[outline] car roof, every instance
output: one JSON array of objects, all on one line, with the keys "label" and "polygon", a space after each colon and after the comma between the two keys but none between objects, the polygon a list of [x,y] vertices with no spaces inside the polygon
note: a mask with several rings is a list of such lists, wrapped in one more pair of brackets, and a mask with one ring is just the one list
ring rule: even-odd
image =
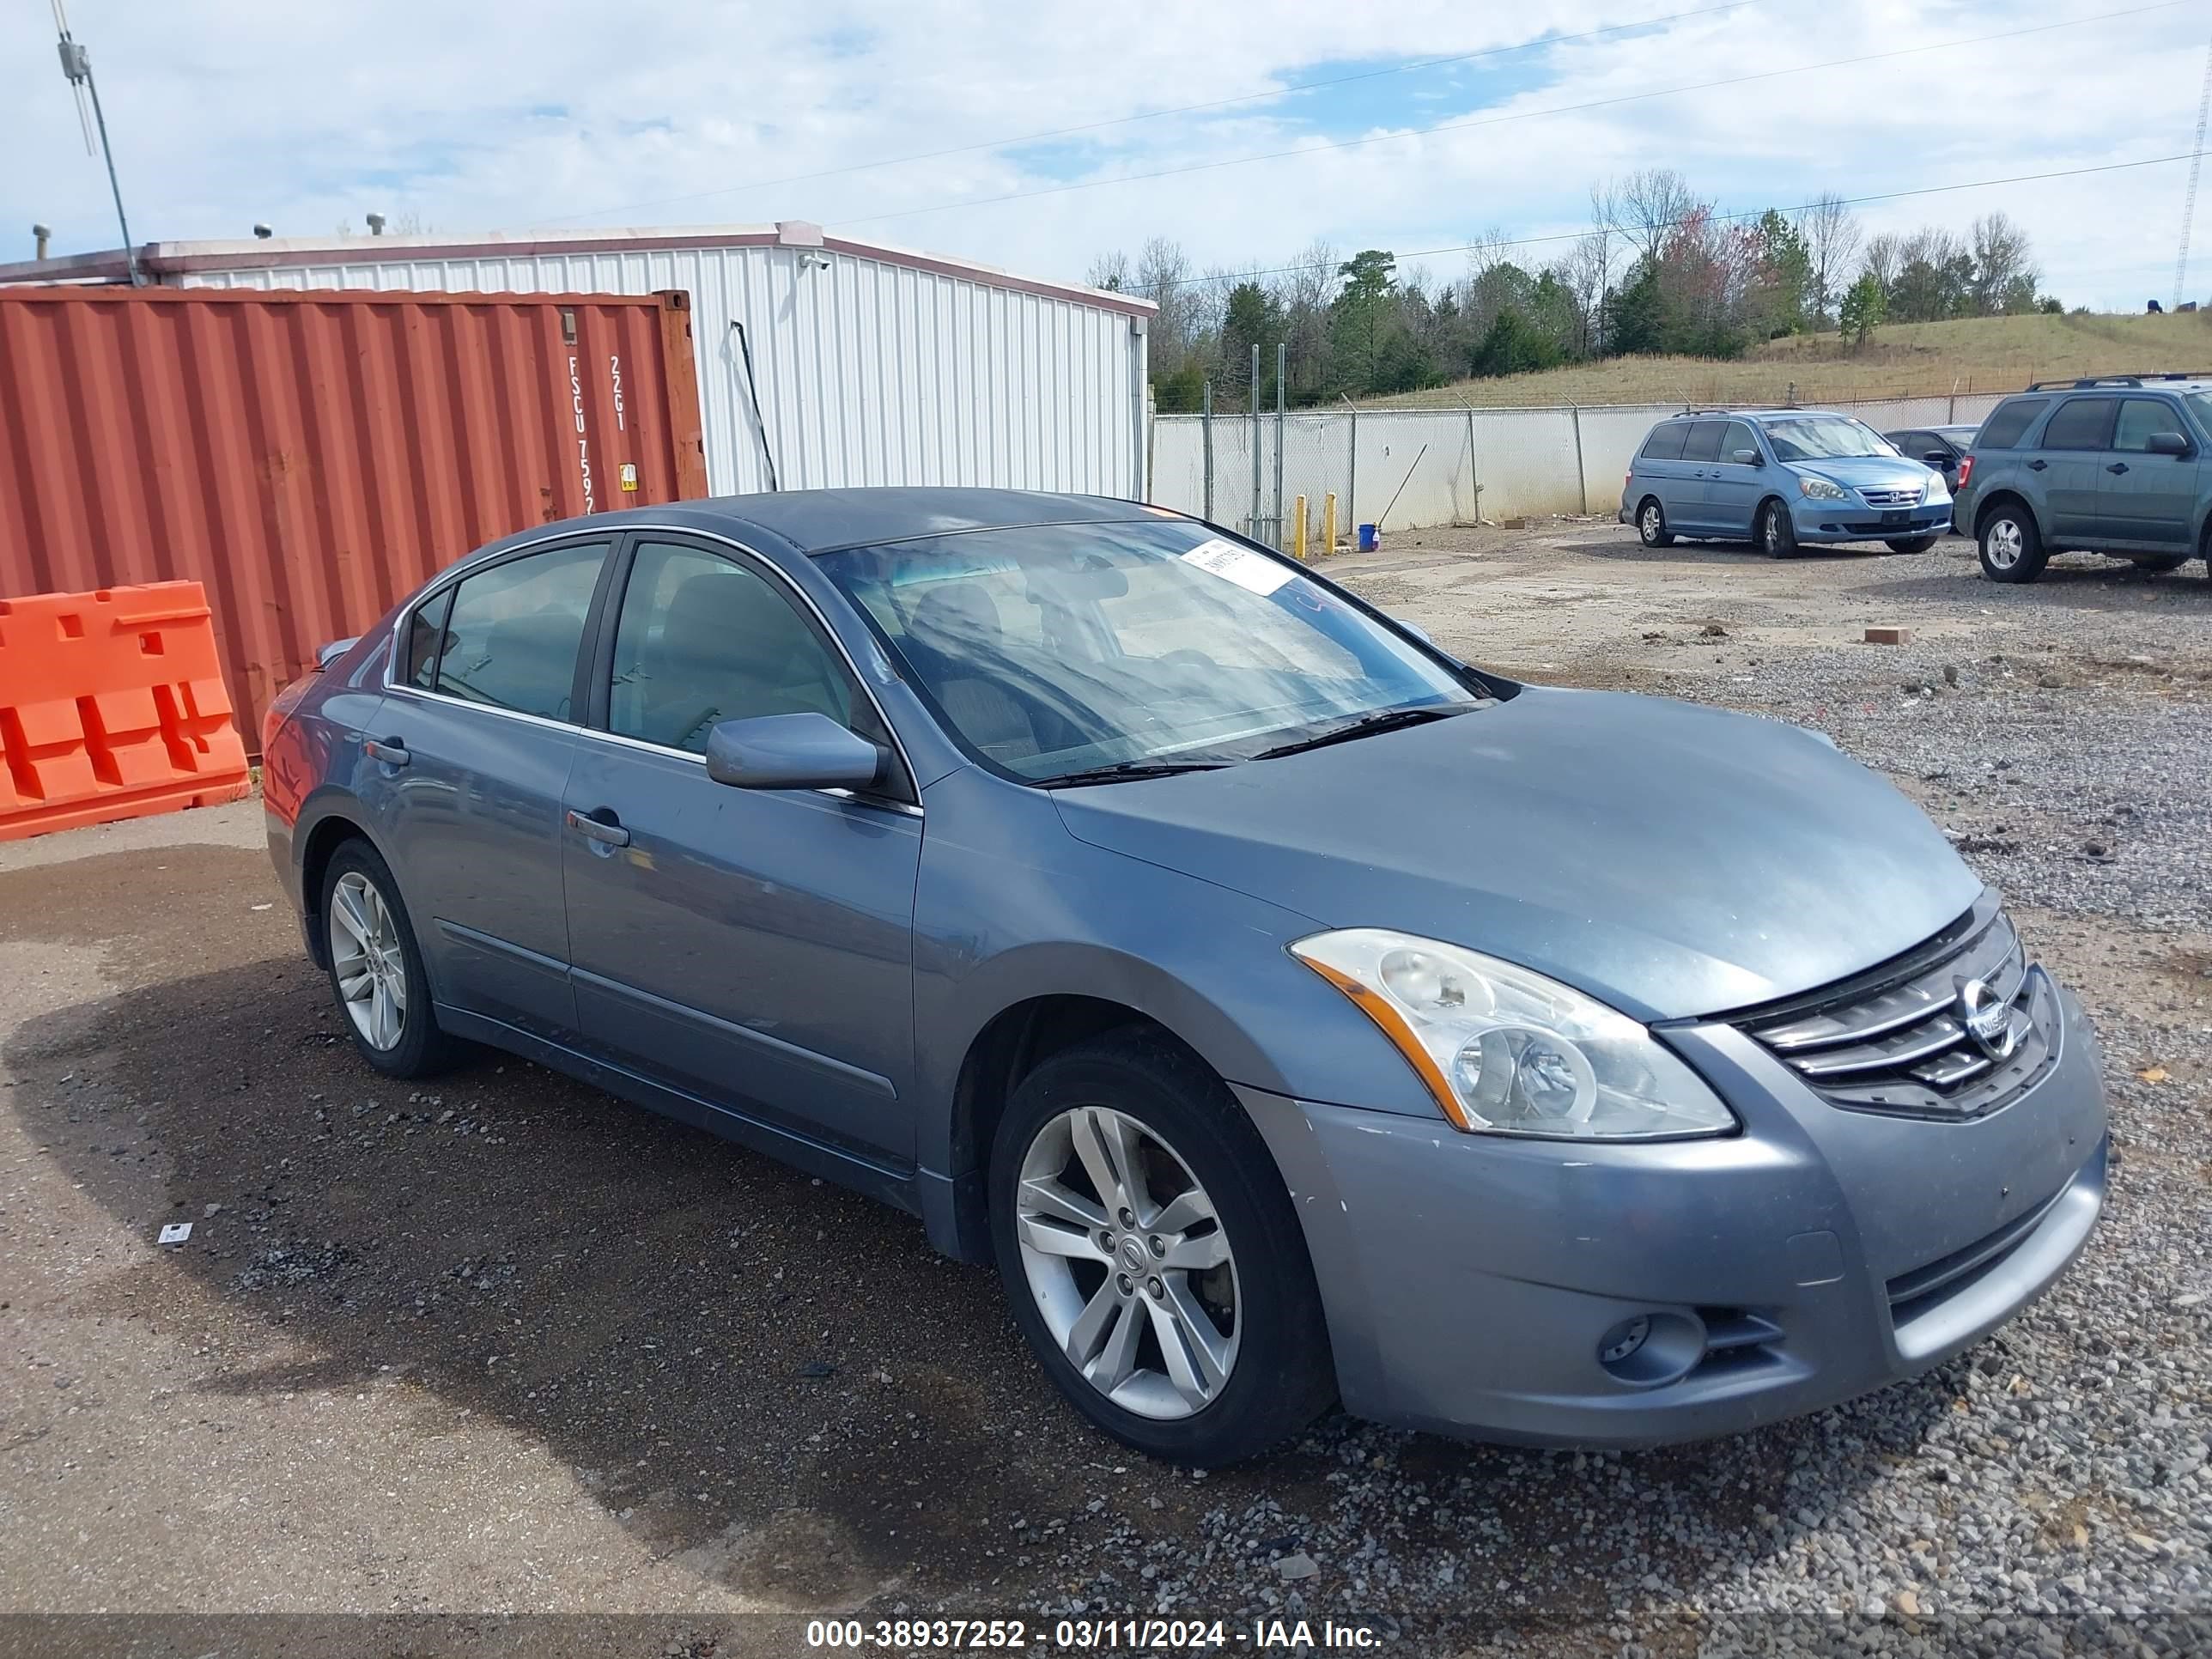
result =
[{"label": "car roof", "polygon": [[1114,497],[1061,493],[954,487],[884,487],[795,490],[717,497],[591,514],[556,524],[538,526],[484,548],[486,556],[555,533],[602,528],[611,534],[639,526],[720,532],[750,544],[773,543],[787,551],[810,556],[848,547],[967,532],[1049,524],[1107,523],[1180,516],[1167,510]]},{"label": "car roof", "polygon": [[1707,418],[1716,419],[1734,418],[1763,422],[1772,420],[1816,417],[1859,419],[1845,411],[1816,407],[1782,407],[1778,408],[1715,408],[1683,410],[1666,417],[1670,420]]}]

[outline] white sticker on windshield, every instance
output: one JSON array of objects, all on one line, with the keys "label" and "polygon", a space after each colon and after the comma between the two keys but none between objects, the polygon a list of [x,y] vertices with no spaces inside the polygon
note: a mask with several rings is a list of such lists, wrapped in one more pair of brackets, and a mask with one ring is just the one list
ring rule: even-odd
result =
[{"label": "white sticker on windshield", "polygon": [[1262,597],[1273,594],[1293,579],[1297,573],[1255,553],[1218,538],[1210,538],[1181,556],[1182,560]]}]

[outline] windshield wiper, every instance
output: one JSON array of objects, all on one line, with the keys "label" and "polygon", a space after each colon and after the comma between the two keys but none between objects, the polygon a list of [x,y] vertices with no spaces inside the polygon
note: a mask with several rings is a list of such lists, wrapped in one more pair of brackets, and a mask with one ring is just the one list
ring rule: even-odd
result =
[{"label": "windshield wiper", "polygon": [[1358,715],[1316,734],[1260,751],[1252,759],[1265,760],[1295,755],[1328,745],[1456,715],[1477,706],[1472,702],[1381,709]]},{"label": "windshield wiper", "polygon": [[1037,781],[1038,787],[1049,788],[1133,781],[1221,769],[1229,763],[1218,761],[1152,762],[1125,761],[1075,771]]}]

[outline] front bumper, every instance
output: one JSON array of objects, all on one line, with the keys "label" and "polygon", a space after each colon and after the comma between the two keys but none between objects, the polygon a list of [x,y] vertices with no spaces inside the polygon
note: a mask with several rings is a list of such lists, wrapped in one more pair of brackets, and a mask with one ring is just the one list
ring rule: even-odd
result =
[{"label": "front bumper", "polygon": [[[1937,1122],[1844,1111],[1813,1093],[1756,1042],[1727,1024],[1673,1030],[1666,1035],[1736,1110],[1745,1131],[1727,1138],[1636,1146],[1528,1141],[1458,1133],[1443,1123],[1237,1090],[1289,1182],[1323,1295],[1345,1406],[1359,1416],[1462,1437],[1543,1444],[1639,1446],[1729,1434],[1829,1406],[1927,1370],[2001,1325],[2050,1286],[2081,1249],[2103,1206],[2107,1147],[2100,1057],[2078,1005],[2062,991],[2058,1055],[2045,1080],[2002,1109],[1974,1122]],[[1609,1366],[1599,1353],[1643,1321],[1648,1334],[1634,1356]]]},{"label": "front bumper", "polygon": [[1952,525],[1952,506],[1949,500],[1905,509],[1878,510],[1858,500],[1821,501],[1801,497],[1790,507],[1799,543],[1835,543],[1875,539],[1901,539],[1940,533]]}]

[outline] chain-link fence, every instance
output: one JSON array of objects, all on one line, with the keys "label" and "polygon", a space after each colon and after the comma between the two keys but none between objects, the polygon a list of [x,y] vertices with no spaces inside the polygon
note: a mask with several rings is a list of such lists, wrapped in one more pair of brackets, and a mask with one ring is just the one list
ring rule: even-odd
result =
[{"label": "chain-link fence", "polygon": [[[1644,404],[1313,411],[1279,416],[1272,412],[1155,416],[1150,501],[1204,517],[1286,550],[1295,544],[1295,499],[1306,497],[1310,544],[1317,547],[1323,503],[1332,491],[1338,495],[1338,535],[1350,542],[1362,523],[1399,530],[1545,514],[1612,514],[1618,507],[1622,478],[1650,427],[1684,405]],[[1831,404],[1881,432],[1936,426],[1979,424],[2005,392]]]}]

